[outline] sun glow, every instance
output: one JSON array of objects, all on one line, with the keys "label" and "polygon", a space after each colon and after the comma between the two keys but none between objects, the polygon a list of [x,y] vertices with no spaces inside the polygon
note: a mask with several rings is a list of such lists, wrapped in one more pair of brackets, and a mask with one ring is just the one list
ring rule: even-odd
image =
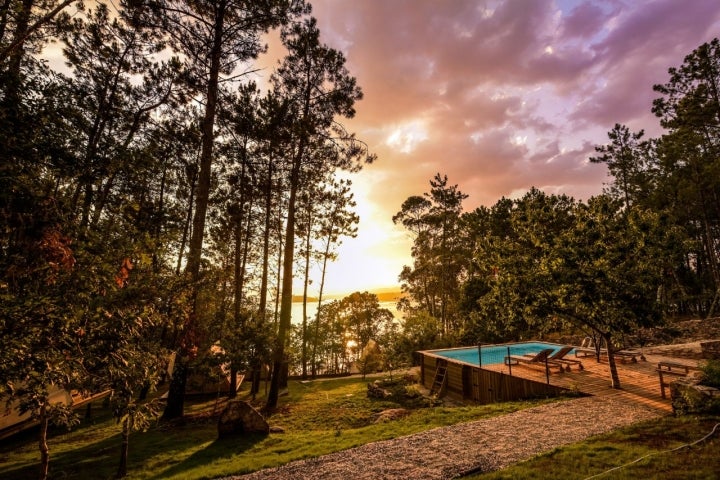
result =
[{"label": "sun glow", "polygon": [[402,153],[408,154],[415,150],[418,144],[427,139],[428,137],[425,127],[421,121],[414,121],[395,128],[393,130],[387,138],[385,143],[389,146]]}]

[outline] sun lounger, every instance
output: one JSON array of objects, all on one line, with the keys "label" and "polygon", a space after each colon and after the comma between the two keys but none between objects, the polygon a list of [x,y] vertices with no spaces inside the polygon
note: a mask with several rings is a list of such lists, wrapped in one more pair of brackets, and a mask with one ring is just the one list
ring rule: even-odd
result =
[{"label": "sun lounger", "polygon": [[[626,349],[622,349],[614,351],[614,357],[623,363],[630,362],[637,363],[638,359],[643,360],[647,360],[641,352],[636,350]],[[596,356],[598,351],[593,347],[577,347],[575,350],[575,357],[581,357]],[[607,349],[601,347],[600,352],[600,358],[607,358]]]},{"label": "sun lounger", "polygon": [[553,353],[548,356],[548,360],[554,362],[560,363],[564,366],[567,371],[570,371],[572,365],[576,365],[580,370],[584,369],[582,362],[579,360],[569,359],[565,356],[572,351],[576,347],[570,346],[565,346]]},{"label": "sun lounger", "polygon": [[549,355],[553,353],[554,349],[548,348],[541,351],[534,355],[530,355],[526,356],[522,355],[510,355],[505,357],[504,360],[505,365],[516,365],[521,364],[546,366],[546,364],[550,367],[557,367],[561,372],[565,370],[562,364],[549,359]]}]

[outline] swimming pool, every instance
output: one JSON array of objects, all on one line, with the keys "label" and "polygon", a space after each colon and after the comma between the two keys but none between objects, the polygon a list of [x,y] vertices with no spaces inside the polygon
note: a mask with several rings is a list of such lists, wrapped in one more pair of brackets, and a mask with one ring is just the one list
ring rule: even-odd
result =
[{"label": "swimming pool", "polygon": [[563,345],[544,342],[521,342],[515,343],[481,346],[482,357],[479,363],[478,347],[468,347],[439,350],[433,350],[429,352],[448,359],[464,362],[472,365],[479,366],[495,364],[502,364],[506,356],[511,355],[516,355],[535,354],[544,349],[551,348],[556,351],[563,347]]}]

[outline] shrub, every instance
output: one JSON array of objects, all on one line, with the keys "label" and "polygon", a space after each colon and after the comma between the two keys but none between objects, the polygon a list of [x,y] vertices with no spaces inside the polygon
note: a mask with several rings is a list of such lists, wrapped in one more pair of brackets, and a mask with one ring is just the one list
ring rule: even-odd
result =
[{"label": "shrub", "polygon": [[701,365],[700,368],[702,375],[701,384],[704,385],[716,388],[720,388],[720,360],[709,360]]}]

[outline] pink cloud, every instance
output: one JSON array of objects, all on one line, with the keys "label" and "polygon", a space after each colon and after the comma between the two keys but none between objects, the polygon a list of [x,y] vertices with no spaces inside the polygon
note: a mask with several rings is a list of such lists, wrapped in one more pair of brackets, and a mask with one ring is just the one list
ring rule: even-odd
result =
[{"label": "pink cloud", "polygon": [[[572,39],[587,40],[602,32],[606,23],[613,15],[613,11],[608,12],[600,6],[591,2],[585,2],[578,5],[571,10],[568,15],[563,17],[562,22],[561,35],[567,40]],[[608,3],[603,6],[607,7]]]},{"label": "pink cloud", "polygon": [[[470,195],[465,207],[494,204],[499,198],[535,186],[581,198],[599,193],[609,180],[605,166],[587,163],[594,152],[594,145],[607,143],[606,133],[616,121],[658,136],[659,124],[650,112],[654,84],[667,81],[667,68],[681,64],[685,55],[720,32],[720,10],[716,0],[595,0],[534,0],[530,1],[422,0],[314,0],[313,5],[325,42],[345,51],[348,66],[366,95],[358,104],[356,117],[346,124],[378,154],[378,161],[365,169],[369,178],[367,198],[377,206],[374,222],[388,222],[406,197],[428,191],[428,180],[439,171]],[[404,128],[422,128],[422,138],[403,150],[403,142],[388,142],[389,135]]]}]

